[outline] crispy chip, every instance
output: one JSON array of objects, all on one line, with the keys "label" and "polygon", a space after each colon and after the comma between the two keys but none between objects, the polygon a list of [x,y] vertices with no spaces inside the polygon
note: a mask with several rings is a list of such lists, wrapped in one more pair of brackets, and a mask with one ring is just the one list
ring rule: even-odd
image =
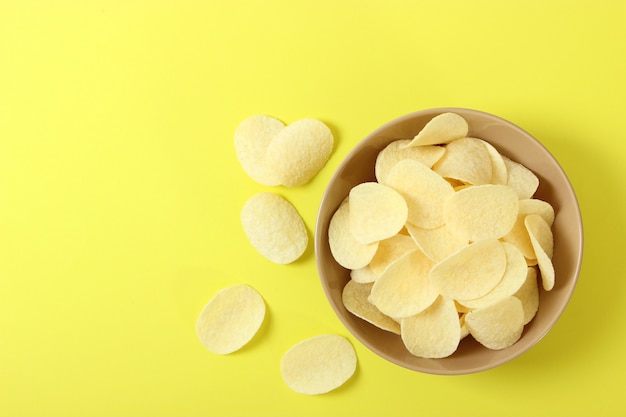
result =
[{"label": "crispy chip", "polygon": [[[535,259],[535,254],[525,223],[526,216],[533,214],[539,215],[545,220],[548,225],[552,225],[555,215],[554,210],[550,204],[544,201],[536,199],[524,199],[519,201],[519,206],[518,215],[515,223],[511,229],[503,238],[506,241],[516,245],[527,259],[531,261]],[[533,261],[532,263],[537,263]]]},{"label": "crispy chip", "polygon": [[387,267],[390,264],[408,252],[416,249],[417,247],[415,241],[409,236],[401,234],[398,234],[379,242],[377,251],[369,265],[372,270],[375,274],[380,275]]},{"label": "crispy chip", "polygon": [[465,322],[466,313],[463,313],[459,314],[459,320],[461,333],[460,338],[461,340],[468,336],[470,333]]},{"label": "crispy chip", "polygon": [[324,394],[341,386],[354,374],[357,364],[357,358],[353,347],[345,337],[331,334],[326,334],[313,337],[297,343],[283,355],[280,365],[281,374],[284,381],[289,388],[298,393],[310,395]]},{"label": "crispy chip", "polygon": [[266,310],[264,301],[258,292],[248,285],[242,284],[237,284],[218,291],[205,306],[198,317],[196,324],[196,334],[202,344],[210,351],[217,354],[229,354],[240,349],[250,341],[259,329],[264,319]]},{"label": "crispy chip", "polygon": [[308,244],[308,234],[303,220],[295,208],[283,198],[273,193],[263,192],[249,198],[241,210],[240,217],[245,234],[254,248],[266,258],[278,264],[288,264],[298,259],[304,252]]},{"label": "crispy chip", "polygon": [[388,185],[400,193],[404,198],[408,207],[408,222],[423,228],[434,228],[442,226],[444,222],[443,208],[446,201],[454,194],[454,190],[450,184],[440,176],[423,164],[415,160],[405,159],[395,164],[387,176]]},{"label": "crispy chip", "polygon": [[350,206],[347,201],[344,201],[333,215],[329,223],[328,238],[331,253],[338,264],[348,269],[358,269],[367,266],[374,256],[377,250],[379,243],[363,244],[356,240],[350,228]]},{"label": "crispy chip", "polygon": [[507,234],[512,228],[517,218],[518,210],[518,200],[517,195],[509,186],[487,184],[465,188],[456,192],[447,201],[444,207],[444,219],[454,232],[464,239],[475,241],[486,239],[498,239]]},{"label": "crispy chip", "polygon": [[468,241],[461,238],[450,230],[449,226],[445,225],[432,229],[425,229],[408,223],[406,227],[410,235],[421,250],[434,262],[439,262],[469,243]]},{"label": "crispy chip", "polygon": [[528,267],[527,271],[527,275],[524,283],[520,289],[514,294],[522,303],[524,314],[524,325],[531,321],[537,313],[539,305],[539,295],[537,279],[537,270],[533,267]]},{"label": "crispy chip", "polygon": [[440,296],[430,307],[416,315],[401,319],[401,338],[408,351],[414,355],[425,358],[443,358],[449,356],[456,351],[461,338],[461,327],[459,317],[453,301]]},{"label": "crispy chip", "polygon": [[374,273],[370,266],[366,265],[367,266],[355,269],[350,270],[350,276],[352,280],[358,283],[364,284],[368,283],[372,283],[378,278],[379,274]]},{"label": "crispy chip", "polygon": [[509,296],[495,303],[483,308],[474,310],[468,313],[465,318],[465,322],[472,336],[480,343],[484,346],[490,349],[499,350],[512,346],[521,336],[523,329],[524,314],[522,304],[518,298],[513,296]]},{"label": "crispy chip", "polygon": [[532,214],[525,217],[525,222],[536,257],[541,277],[544,290],[549,291],[554,287],[555,279],[555,274],[552,261],[553,251],[553,235],[550,227],[542,217],[536,214]]},{"label": "crispy chip", "polygon": [[507,266],[507,259],[506,252],[502,243],[495,239],[488,239],[476,242],[466,246],[433,266],[430,272],[430,281],[434,290],[447,298],[455,300],[472,300],[483,296],[493,289],[503,277]]},{"label": "crispy chip", "polygon": [[445,152],[445,147],[430,145],[423,146],[407,147],[411,140],[406,140],[396,140],[388,145],[378,154],[375,165],[375,174],[376,178],[379,183],[386,184],[386,177],[393,166],[398,162],[404,159],[414,159],[430,168],[438,161]]},{"label": "crispy chip", "polygon": [[507,168],[508,176],[507,181],[507,185],[514,189],[520,199],[527,199],[532,198],[537,189],[539,184],[539,180],[535,174],[523,165],[508,158],[503,155],[503,159]]},{"label": "crispy chip", "polygon": [[482,142],[487,149],[491,162],[491,168],[492,174],[490,184],[497,184],[506,185],[508,181],[508,173],[506,165],[502,156],[493,145],[481,139],[477,139]]},{"label": "crispy chip", "polygon": [[374,182],[365,182],[354,187],[350,190],[348,203],[350,207],[349,214],[350,229],[356,240],[363,244],[368,244],[386,239],[398,233],[404,226],[407,220],[408,210],[407,204],[402,195],[390,187]]},{"label": "crispy chip", "polygon": [[279,132],[267,147],[266,162],[268,167],[277,173],[283,186],[292,187],[302,185],[308,182],[321,170],[328,160],[333,149],[334,139],[331,130],[322,122],[315,119],[307,118],[291,123]]},{"label": "crispy chip", "polygon": [[350,280],[345,286],[342,292],[342,301],[345,308],[354,315],[382,329],[400,335],[400,324],[396,321],[382,313],[372,304],[368,300],[373,284],[371,283],[363,284]]},{"label": "crispy chip", "polygon": [[490,154],[487,148],[481,140],[468,137],[457,139],[447,144],[446,151],[439,161],[434,165],[432,169],[443,177],[455,179],[464,183],[474,185],[489,184],[492,178],[492,162]]},{"label": "crispy chip", "polygon": [[371,291],[370,300],[381,312],[395,319],[412,316],[424,310],[434,302],[438,295],[434,287],[429,282],[429,272],[433,264],[418,248],[403,256],[387,267],[374,283]]},{"label": "crispy chip", "polygon": [[443,144],[448,143],[454,140],[467,136],[468,130],[468,123],[463,117],[455,113],[446,112],[432,118],[407,146],[417,146]]},{"label": "crispy chip", "polygon": [[244,171],[255,181],[263,185],[270,186],[280,185],[281,179],[278,173],[268,167],[266,159],[267,151],[270,143],[284,127],[283,122],[271,117],[264,115],[255,115],[247,118],[240,123],[235,132],[234,139],[234,144],[237,157]]}]

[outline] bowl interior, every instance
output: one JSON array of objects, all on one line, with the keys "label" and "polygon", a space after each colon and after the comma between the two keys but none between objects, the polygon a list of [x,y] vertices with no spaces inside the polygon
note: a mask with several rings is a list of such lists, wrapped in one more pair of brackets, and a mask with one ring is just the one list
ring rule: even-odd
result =
[{"label": "bowl interior", "polygon": [[[457,108],[440,108],[421,111],[403,116],[379,128],[359,143],[342,162],[330,182],[323,197],[318,215],[315,236],[315,247],[318,270],[323,288],[333,309],[346,327],[361,343],[380,356],[398,365],[417,371],[436,374],[463,374],[481,371],[500,365],[520,355],[539,341],[550,329],[560,316],[569,300],[576,284],[582,260],[583,236],[581,216],[576,197],[569,181],[559,164],[543,145],[522,129],[496,116],[479,111]],[[368,181],[375,181],[374,167],[377,154],[393,140],[413,138],[433,116],[448,111],[458,113],[469,122],[469,135],[488,141],[505,156],[526,166],[538,176],[540,184],[534,197],[552,203],[556,217],[552,228],[554,237],[554,249],[555,287],[549,292],[540,291],[539,310],[533,321],[526,325],[522,336],[518,342],[511,347],[501,350],[491,350],[483,347],[470,337],[462,340],[457,351],[446,359],[425,359],[414,356],[407,351],[399,336],[384,331],[354,316],[343,307],[341,297],[342,289],[349,279],[349,272],[334,261],[328,243],[328,225],[334,212],[353,186]]]}]

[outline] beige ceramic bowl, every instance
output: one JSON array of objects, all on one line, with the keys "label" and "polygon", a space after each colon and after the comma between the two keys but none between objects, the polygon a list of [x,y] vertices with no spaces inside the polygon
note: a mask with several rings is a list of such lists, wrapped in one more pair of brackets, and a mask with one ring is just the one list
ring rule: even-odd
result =
[{"label": "beige ceramic bowl", "polygon": [[[500,365],[517,357],[532,347],[549,332],[564,310],[574,290],[581,265],[583,246],[583,233],[581,217],[576,197],[568,178],[554,157],[531,135],[509,122],[493,115],[473,110],[457,108],[440,108],[421,111],[403,116],[384,125],[369,135],[354,148],[341,164],[329,183],[322,200],[318,216],[315,235],[315,249],[318,269],[322,285],[332,307],[347,329],[365,346],[380,356],[398,365],[417,371],[434,374],[465,374],[486,370]],[[501,153],[531,169],[539,178],[540,184],[535,197],[550,202],[554,208],[556,215],[553,230],[555,245],[553,259],[555,271],[555,286],[551,292],[540,291],[540,301],[539,310],[533,321],[526,325],[522,336],[518,342],[511,347],[499,351],[486,349],[470,337],[462,340],[457,351],[446,359],[426,359],[413,356],[405,348],[399,336],[379,329],[347,312],[342,303],[341,296],[342,290],[349,278],[349,271],[338,265],[331,255],[328,242],[328,226],[332,215],[353,186],[366,181],[375,181],[374,170],[377,153],[393,140],[413,138],[432,117],[447,111],[458,113],[469,122],[469,136],[484,139],[496,147]]]}]

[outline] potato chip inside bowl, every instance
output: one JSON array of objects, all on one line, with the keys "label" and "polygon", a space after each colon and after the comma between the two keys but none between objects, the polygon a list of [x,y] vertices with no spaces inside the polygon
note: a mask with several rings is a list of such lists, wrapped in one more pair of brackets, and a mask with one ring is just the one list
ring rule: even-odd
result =
[{"label": "potato chip inside bowl", "polygon": [[[380,127],[355,146],[340,165],[328,184],[319,210],[315,234],[315,249],[320,280],[331,306],[348,330],[365,346],[383,358],[409,369],[432,374],[466,374],[496,367],[521,355],[546,335],[562,314],[574,290],[582,262],[583,236],[581,214],[573,188],[561,166],[544,146],[523,129],[497,116],[474,110],[458,108],[441,108],[420,111],[400,117]],[[395,253],[383,270],[376,271],[368,264],[354,271],[339,264],[334,258],[329,245],[329,225],[335,213],[357,185],[382,181],[384,185],[395,189],[404,198],[408,212],[406,225],[397,232],[398,239],[385,235],[378,248]],[[406,261],[400,250],[421,251],[429,261],[424,268],[436,271],[425,280],[421,270],[420,291],[428,291],[429,302],[409,317],[403,317],[409,310],[393,304],[397,299],[405,303],[408,296],[424,301],[401,273],[400,263]],[[361,303],[368,301],[392,321],[404,322],[405,333],[400,335],[375,320],[364,319],[342,300],[343,289],[365,270],[371,272],[360,288],[373,294],[360,294]],[[431,200],[419,201],[425,194],[411,195],[408,191],[425,178],[441,187]],[[458,270],[465,264],[486,276],[489,282],[465,280]],[[505,338],[496,334],[501,330],[497,318],[514,316],[518,319]],[[407,146],[427,146],[430,158],[426,161],[405,150]],[[458,327],[449,312],[431,320],[440,305],[456,309],[459,317]],[[404,242],[408,235],[416,244],[395,250],[387,246],[391,241]],[[485,246],[498,259],[483,259],[492,256],[472,249]],[[450,341],[441,347],[441,338],[424,335],[446,334]],[[379,279],[396,284],[385,286],[383,299]],[[399,203],[389,210],[404,210]],[[403,149],[389,157],[390,149]],[[442,147],[441,151],[433,152],[433,147]],[[454,336],[457,327],[462,334]],[[379,259],[374,252],[370,259]]]}]

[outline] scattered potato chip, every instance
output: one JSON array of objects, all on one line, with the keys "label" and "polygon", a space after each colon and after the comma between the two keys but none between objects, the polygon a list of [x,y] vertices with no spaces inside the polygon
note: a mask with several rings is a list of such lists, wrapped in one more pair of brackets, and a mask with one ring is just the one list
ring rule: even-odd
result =
[{"label": "scattered potato chip", "polygon": [[553,288],[555,280],[555,274],[552,261],[553,251],[553,235],[550,227],[542,217],[532,213],[525,218],[525,222],[536,257],[541,277],[544,290],[549,291]]},{"label": "scattered potato chip", "polygon": [[487,148],[481,140],[468,137],[457,139],[447,144],[445,153],[433,167],[432,169],[444,178],[451,178],[462,182],[466,184],[476,185],[489,184],[492,178],[492,160],[489,152]]},{"label": "scattered potato chip", "polygon": [[388,266],[373,284],[369,300],[384,314],[395,319],[412,316],[422,311],[431,305],[438,296],[438,291],[430,284],[429,272],[433,264],[418,248],[409,252]]},{"label": "scattered potato chip", "polygon": [[506,252],[502,243],[495,239],[486,239],[468,245],[433,266],[430,272],[430,282],[437,292],[447,298],[455,300],[472,300],[483,296],[493,289],[503,277],[507,264]]},{"label": "scattered potato chip", "polygon": [[445,147],[431,145],[421,146],[416,146],[406,147],[412,141],[407,139],[405,140],[396,140],[388,145],[378,154],[375,165],[375,175],[378,182],[385,185],[388,173],[396,163],[404,159],[413,159],[424,164],[430,168],[440,159],[445,152]]},{"label": "scattered potato chip", "polygon": [[462,189],[454,193],[447,201],[444,207],[444,220],[456,234],[465,239],[476,241],[484,239],[497,239],[502,237],[510,231],[515,223],[518,213],[518,197],[511,187],[501,185],[485,184]]},{"label": "scattered potato chip", "polygon": [[303,220],[295,208],[283,198],[276,194],[268,192],[263,192],[254,195],[248,199],[241,210],[240,217],[245,234],[252,245],[258,252],[271,261],[280,264],[288,264],[298,259],[304,252],[308,244],[308,234]]},{"label": "scattered potato chip", "polygon": [[408,222],[423,228],[436,228],[444,225],[444,215],[443,208],[445,203],[454,193],[452,186],[439,175],[420,162],[414,160],[406,159],[395,164],[387,176],[388,185],[402,195],[406,201],[408,209]]},{"label": "scattered potato chip", "polygon": [[432,118],[407,146],[419,146],[428,145],[445,144],[457,139],[467,136],[469,127],[467,121],[461,116],[455,113],[450,112],[446,112]]},{"label": "scattered potato chip", "polygon": [[354,187],[350,190],[348,203],[350,207],[349,214],[350,229],[356,240],[363,244],[368,244],[386,239],[398,233],[404,226],[407,220],[408,210],[407,204],[403,197],[395,190],[387,186],[374,182],[365,182]]},{"label": "scattered potato chip", "polygon": [[334,139],[331,130],[322,122],[316,119],[306,118],[289,124],[279,132],[269,144],[267,148],[266,161],[268,168],[276,172],[280,179],[283,186],[294,187],[307,183],[321,170],[328,160],[333,149]]},{"label": "scattered potato chip", "polygon": [[356,372],[357,358],[353,347],[345,337],[331,334],[326,334],[313,337],[300,342],[287,351],[283,356],[280,364],[281,374],[284,381],[289,388],[298,393],[310,395],[315,395],[327,393],[343,385]]},{"label": "scattered potato chip", "polygon": [[417,248],[415,241],[410,236],[399,234],[380,241],[376,252],[369,265],[372,270],[375,274],[380,275],[388,266],[390,264],[406,253]]},{"label": "scattered potato chip", "polygon": [[508,176],[507,181],[507,185],[514,189],[518,195],[520,199],[527,199],[532,198],[537,189],[539,184],[539,180],[535,174],[523,165],[508,158],[503,155],[503,159],[507,168]]},{"label": "scattered potato chip", "polygon": [[492,173],[490,184],[497,184],[506,185],[508,181],[508,173],[506,165],[502,156],[493,145],[481,139],[477,139],[482,142],[487,149],[491,161]]},{"label": "scattered potato chip", "polygon": [[329,224],[328,236],[331,253],[336,261],[345,268],[350,269],[358,269],[367,266],[374,256],[378,248],[379,242],[375,242],[367,244],[363,244],[356,240],[350,228],[350,206],[347,201],[344,201],[332,217]]},{"label": "scattered potato chip", "polygon": [[242,284],[236,284],[218,291],[205,306],[198,317],[196,324],[196,333],[201,343],[210,351],[217,354],[227,354],[237,351],[249,342],[258,331],[264,320],[266,310],[264,301],[258,292],[248,285]]},{"label": "scattered potato chip", "polygon": [[420,249],[434,262],[438,262],[442,260],[463,247],[469,243],[469,242],[451,231],[449,226],[445,224],[437,228],[431,229],[425,229],[411,224],[407,224],[407,228],[412,238]]},{"label": "scattered potato chip", "polygon": [[345,308],[354,315],[382,329],[400,335],[400,324],[396,321],[384,314],[371,303],[368,300],[373,284],[369,283],[363,284],[350,280],[345,286],[342,292],[342,301]]},{"label": "scattered potato chip", "polygon": [[537,279],[537,273],[535,267],[528,267],[527,274],[524,284],[520,288],[513,296],[517,297],[522,303],[524,314],[524,319],[523,321],[524,325],[528,324],[534,317],[538,311],[539,303],[539,295]]},{"label": "scattered potato chip", "polygon": [[526,216],[533,214],[538,214],[545,220],[547,224],[551,226],[554,220],[554,210],[550,204],[544,201],[536,199],[524,199],[519,201],[519,206],[518,215],[515,223],[509,232],[503,237],[504,241],[509,242],[517,246],[526,258],[534,264],[535,254],[525,223]]},{"label": "scattered potato chip", "polygon": [[461,338],[461,327],[459,317],[453,301],[440,296],[433,304],[419,314],[401,319],[401,338],[408,351],[414,355],[425,358],[446,358],[456,351]]},{"label": "scattered potato chip", "polygon": [[280,185],[281,179],[276,171],[268,167],[266,159],[267,150],[270,143],[284,127],[283,122],[271,117],[264,115],[255,115],[247,118],[241,122],[235,131],[234,140],[234,144],[237,157],[244,171],[255,181],[263,185],[270,186],[275,186]]},{"label": "scattered potato chip", "polygon": [[518,298],[513,296],[509,296],[495,303],[483,308],[474,310],[466,314],[465,318],[465,322],[472,336],[480,343],[484,346],[490,349],[499,350],[512,346],[521,336],[524,326],[524,314],[522,304]]}]

